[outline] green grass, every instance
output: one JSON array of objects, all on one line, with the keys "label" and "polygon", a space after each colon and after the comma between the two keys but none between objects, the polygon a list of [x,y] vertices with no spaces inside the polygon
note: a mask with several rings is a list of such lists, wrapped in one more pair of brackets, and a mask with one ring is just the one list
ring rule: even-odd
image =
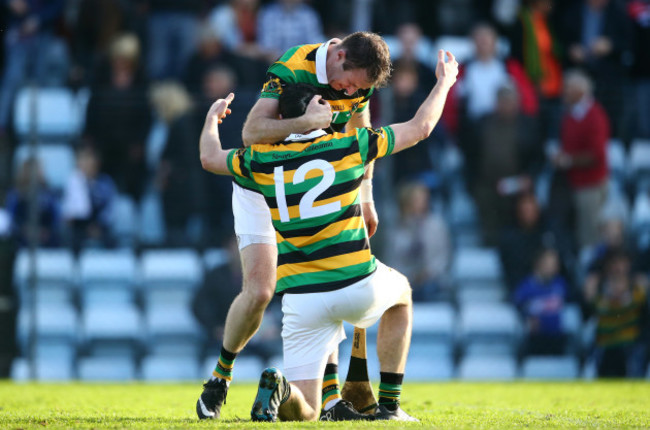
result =
[{"label": "green grass", "polygon": [[[309,428],[326,426],[333,428],[421,427],[446,429],[457,428],[650,428],[650,384],[646,382],[506,383],[469,383],[451,382],[435,384],[406,384],[402,399],[403,409],[422,420],[421,424],[404,424],[391,422],[373,423],[300,423],[282,424],[282,428]],[[194,406],[201,389],[200,384],[165,384],[155,385],[133,384],[19,384],[0,381],[0,428],[18,429],[31,428],[219,428],[269,428],[267,423],[253,424],[249,421],[249,413],[256,388],[250,384],[233,384],[220,422],[200,422],[195,418]]]}]

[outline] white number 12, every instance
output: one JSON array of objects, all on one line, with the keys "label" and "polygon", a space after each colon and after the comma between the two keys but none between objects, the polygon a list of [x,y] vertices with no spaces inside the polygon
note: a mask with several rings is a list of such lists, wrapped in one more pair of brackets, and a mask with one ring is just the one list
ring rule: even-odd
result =
[{"label": "white number 12", "polygon": [[[314,206],[315,200],[333,184],[335,180],[335,168],[328,162],[321,159],[316,159],[308,162],[300,166],[295,172],[293,179],[294,185],[304,182],[307,173],[313,170],[318,170],[322,171],[323,175],[320,182],[306,192],[301,199],[299,203],[299,215],[301,219],[307,219],[322,216],[341,210],[341,205],[340,201],[332,202],[318,206]],[[277,166],[274,170],[275,193],[281,222],[289,222],[290,218],[286,199],[284,179],[284,166]]]}]

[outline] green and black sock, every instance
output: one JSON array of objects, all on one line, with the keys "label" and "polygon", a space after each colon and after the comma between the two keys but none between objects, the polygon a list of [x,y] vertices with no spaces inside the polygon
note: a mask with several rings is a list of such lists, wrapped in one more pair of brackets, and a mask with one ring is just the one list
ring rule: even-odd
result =
[{"label": "green and black sock", "polygon": [[398,373],[380,372],[380,376],[379,397],[378,401],[379,405],[383,405],[390,410],[395,410],[399,407],[401,391],[401,387],[403,382],[404,373]]},{"label": "green and black sock", "polygon": [[338,364],[329,363],[326,366],[323,379],[322,390],[322,410],[328,410],[341,400],[341,392],[338,371]]},{"label": "green and black sock", "polygon": [[228,351],[222,346],[218,362],[212,374],[212,379],[219,378],[225,380],[228,385],[232,380],[232,374],[234,363],[237,353],[233,353]]}]

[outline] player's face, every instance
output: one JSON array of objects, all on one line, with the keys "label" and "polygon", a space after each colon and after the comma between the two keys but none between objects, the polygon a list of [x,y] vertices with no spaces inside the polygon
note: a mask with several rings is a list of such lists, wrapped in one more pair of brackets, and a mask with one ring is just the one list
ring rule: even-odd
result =
[{"label": "player's face", "polygon": [[329,85],[336,90],[339,91],[343,90],[348,95],[352,95],[360,89],[368,89],[373,86],[367,80],[367,72],[363,69],[357,69],[343,70],[342,65],[329,77]]}]

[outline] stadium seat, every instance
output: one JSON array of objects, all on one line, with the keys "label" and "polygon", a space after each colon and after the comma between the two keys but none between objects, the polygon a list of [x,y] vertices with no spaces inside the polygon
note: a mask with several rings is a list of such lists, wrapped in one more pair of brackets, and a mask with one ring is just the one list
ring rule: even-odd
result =
[{"label": "stadium seat", "polygon": [[[35,255],[36,277],[38,282],[59,283],[69,285],[74,282],[76,271],[75,262],[72,253],[66,249],[38,249]],[[14,282],[18,285],[24,285],[28,282],[30,274],[30,256],[28,251],[23,249],[18,253],[14,267]]]},{"label": "stadium seat", "polygon": [[194,288],[203,280],[203,265],[196,251],[189,249],[168,249],[166,250],[152,250],[144,252],[141,259],[142,282],[145,288],[175,288],[179,286]]},{"label": "stadium seat", "polygon": [[453,337],[455,325],[456,313],[452,305],[444,302],[438,303],[413,303],[413,336],[418,335],[439,337],[448,338]]},{"label": "stadium seat", "polygon": [[456,299],[461,304],[476,302],[483,303],[495,303],[503,301],[506,294],[505,289],[499,288],[494,284],[487,283],[481,288],[474,287],[470,288],[460,286],[456,293]]},{"label": "stadium seat", "polygon": [[79,360],[78,369],[79,379],[83,381],[111,381],[115,382],[124,381],[130,381],[136,379],[136,367],[134,362],[131,358],[125,357],[85,357]]},{"label": "stadium seat", "polygon": [[[76,164],[74,151],[69,145],[60,143],[50,143],[46,144],[37,144],[36,149],[36,156],[41,166],[45,181],[52,187],[57,190],[62,190],[65,186],[71,173],[74,171]],[[28,144],[23,143],[18,146],[14,154],[13,163],[14,172],[30,157],[31,150]]]},{"label": "stadium seat", "polygon": [[82,326],[85,339],[88,343],[97,340],[124,340],[137,341],[141,340],[144,329],[141,316],[137,308],[132,304],[123,304],[119,305],[111,304],[97,304],[93,306],[87,306],[83,311]]},{"label": "stadium seat", "polygon": [[[40,381],[68,381],[74,378],[73,365],[72,361],[58,358],[51,359],[39,358],[34,362],[35,380]],[[32,369],[29,360],[25,358],[16,358],[12,363],[10,371],[10,378],[16,382],[25,382],[32,379]]]},{"label": "stadium seat", "polygon": [[35,358],[45,360],[49,359],[56,360],[64,360],[71,363],[76,358],[77,352],[75,340],[70,339],[42,338],[36,340],[34,351],[35,349]]},{"label": "stadium seat", "polygon": [[[142,379],[148,381],[190,381],[199,379],[197,358],[193,356],[182,357],[178,356],[154,356],[150,355],[145,357],[142,361],[141,366],[141,371]],[[239,359],[236,364],[239,365]]]},{"label": "stadium seat", "polygon": [[488,248],[459,248],[455,255],[452,270],[452,276],[456,281],[460,289],[495,289],[499,290],[503,288],[502,274],[500,260],[496,249]]},{"label": "stadium seat", "polygon": [[617,139],[612,139],[608,142],[607,149],[607,159],[609,168],[612,175],[624,180],[626,177],[626,157],[627,155],[623,143]]},{"label": "stadium seat", "polygon": [[650,226],[650,192],[638,192],[634,200],[634,203],[632,211],[632,216],[631,225],[634,230],[638,230],[647,226]]},{"label": "stadium seat", "polygon": [[408,359],[405,373],[407,381],[423,381],[446,380],[452,379],[454,376],[454,368],[452,360],[450,357],[444,357],[440,356],[436,357],[414,356]]},{"label": "stadium seat", "polygon": [[458,373],[458,377],[463,380],[511,380],[516,377],[517,369],[515,358],[503,357],[487,357],[475,356],[465,358],[460,362]]},{"label": "stadium seat", "polygon": [[206,270],[210,270],[228,263],[228,254],[226,250],[222,248],[210,248],[205,251],[203,255],[203,263]]},{"label": "stadium seat", "polygon": [[136,257],[131,249],[110,250],[92,249],[82,251],[79,260],[79,267],[80,281],[86,286],[97,284],[105,284],[113,285],[117,283],[131,284],[135,282],[136,278]]},{"label": "stadium seat", "polygon": [[581,347],[582,323],[582,313],[578,304],[566,304],[562,312],[562,326],[568,337],[569,349],[572,352],[578,352]]},{"label": "stadium seat", "polygon": [[446,217],[449,221],[452,229],[455,231],[462,231],[466,229],[476,229],[478,225],[477,222],[478,218],[477,217],[476,208],[472,199],[462,184],[459,183],[452,186],[451,194]]},{"label": "stadium seat", "polygon": [[182,303],[176,305],[166,304],[161,306],[154,304],[148,306],[145,313],[145,320],[146,332],[148,337],[157,339],[167,337],[177,337],[181,338],[190,337],[197,338],[201,336],[202,331],[189,307]]},{"label": "stadium seat", "polygon": [[636,191],[643,191],[645,192],[650,191],[650,140],[642,139],[634,139],[631,144],[628,159],[627,168]]},{"label": "stadium seat", "polygon": [[140,242],[150,245],[158,245],[164,242],[166,234],[162,204],[160,193],[156,191],[149,191],[142,197],[139,208],[138,227],[138,238]]},{"label": "stadium seat", "polygon": [[553,380],[568,379],[576,379],[579,375],[579,363],[576,357],[571,356],[551,357],[541,356],[539,357],[529,357],[524,360],[522,367],[522,377],[526,379],[549,379]]},{"label": "stadium seat", "polygon": [[[478,348],[488,351],[492,349],[497,353],[505,347],[514,350],[521,329],[518,317],[514,308],[508,304],[490,303],[465,303],[459,311],[459,327],[461,343],[467,349]],[[475,347],[470,344],[482,345]]]},{"label": "stadium seat", "polygon": [[119,245],[127,247],[133,246],[135,241],[135,234],[138,222],[136,206],[132,198],[123,194],[118,194],[112,208],[113,230]]},{"label": "stadium seat", "polygon": [[17,94],[14,106],[14,130],[21,139],[29,136],[33,128],[39,137],[56,138],[69,138],[77,136],[82,125],[78,102],[73,92],[69,89],[64,87],[56,88],[37,88],[36,92],[28,87],[23,87]]}]

